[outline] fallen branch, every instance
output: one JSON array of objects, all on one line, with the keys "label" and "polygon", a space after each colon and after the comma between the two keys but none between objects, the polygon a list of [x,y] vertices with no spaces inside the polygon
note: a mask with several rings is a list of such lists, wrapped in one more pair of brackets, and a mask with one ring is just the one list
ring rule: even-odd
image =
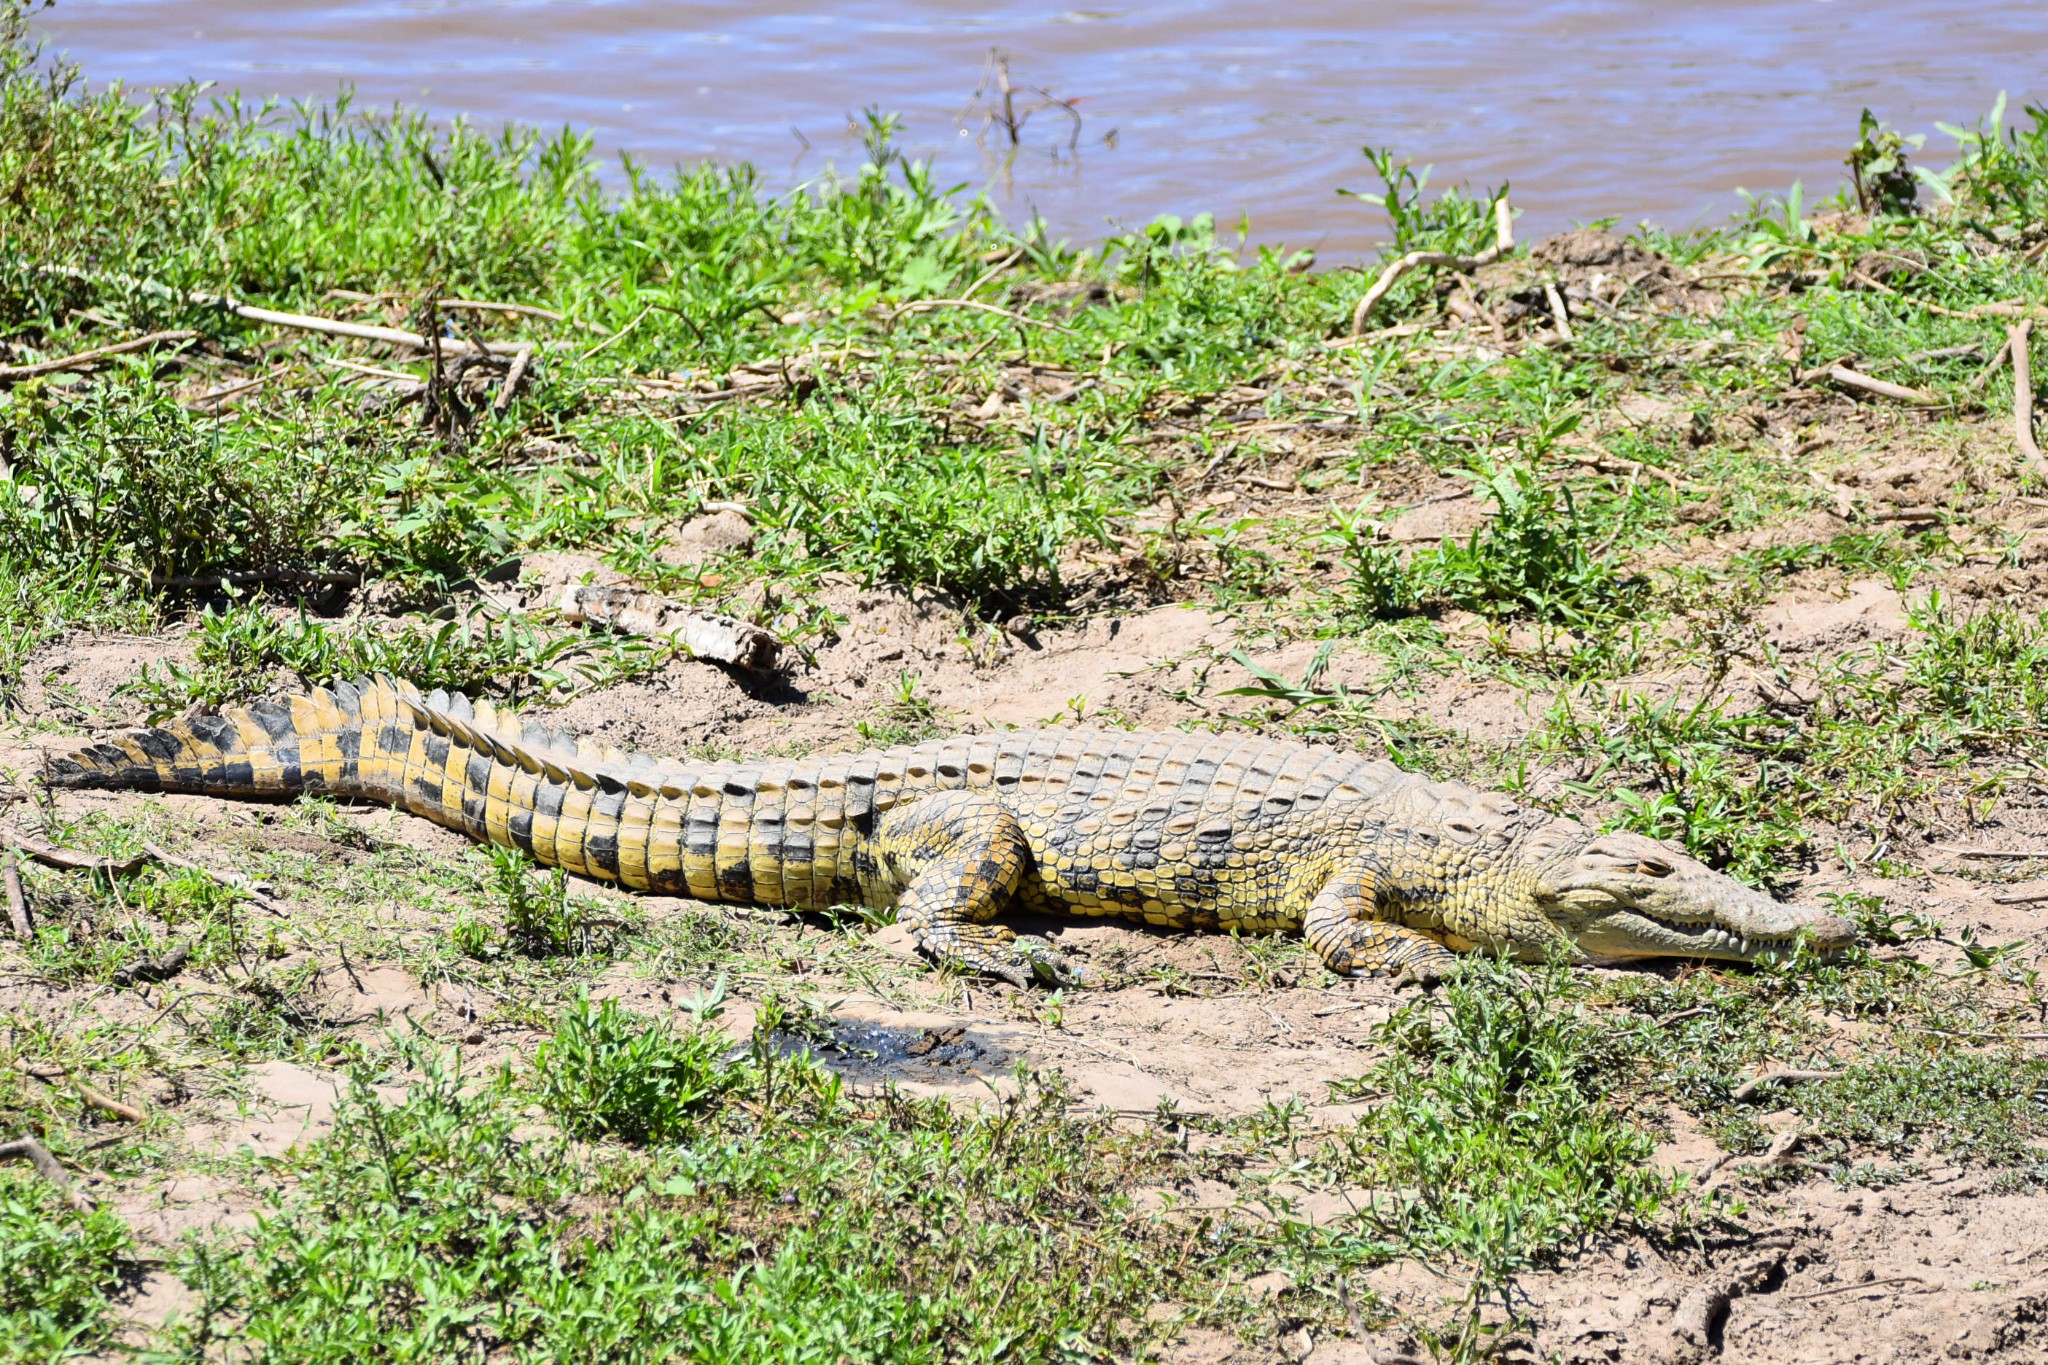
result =
[{"label": "fallen branch", "polygon": [[2009,332],[1995,353],[1973,378],[1967,387],[1969,392],[1974,393],[1979,392],[1985,387],[1996,372],[2005,364],[2011,353],[2011,337]]},{"label": "fallen branch", "polygon": [[55,1086],[58,1082],[68,1080],[81,1101],[88,1107],[128,1123],[142,1123],[147,1117],[141,1109],[116,1099],[81,1081],[76,1080],[66,1068],[55,1066],[38,1066],[17,1058],[16,1067],[23,1073],[46,1084]]},{"label": "fallen branch", "polygon": [[514,397],[519,386],[525,377],[533,357],[533,347],[527,346],[519,350],[514,356],[506,372],[499,392],[493,404],[493,411],[504,412]]},{"label": "fallen branch", "polygon": [[101,359],[150,347],[155,345],[193,340],[199,334],[186,330],[152,332],[144,336],[50,360],[17,366],[0,366],[0,382],[10,382],[85,367]]},{"label": "fallen branch", "polygon": [[2012,892],[1995,895],[1993,899],[1995,903],[2003,905],[2020,905],[2040,903],[2048,900],[2048,889],[2021,892]]},{"label": "fallen branch", "polygon": [[2044,463],[2043,454],[2033,435],[2033,398],[2031,381],[2030,348],[2031,320],[2023,320],[2014,325],[2009,332],[2010,356],[2014,374],[2014,418],[2017,443],[2023,458],[2037,469]]},{"label": "fallen branch", "polygon": [[[282,312],[242,303],[227,296],[198,292],[182,294],[156,281],[62,265],[38,265],[40,273],[77,279],[96,284],[113,283],[137,288],[162,297],[204,307],[216,307],[242,319],[297,330],[403,345],[420,350],[432,350],[437,343],[444,354],[477,351],[478,347],[469,341],[452,338],[432,338],[399,329],[366,325],[317,316]],[[482,349],[491,354],[514,354],[528,342],[486,342]]]},{"label": "fallen branch", "polygon": [[1777,1069],[1764,1072],[1737,1087],[1730,1097],[1736,1103],[1746,1102],[1754,1097],[1764,1088],[1778,1083],[1791,1082],[1808,1082],[1835,1079],[1843,1074],[1840,1070],[1830,1069],[1811,1070],[1793,1069]]},{"label": "fallen branch", "polygon": [[1841,386],[1921,406],[1942,406],[1945,400],[1930,392],[1888,382],[1871,377],[1837,364],[1825,371],[1826,377]]},{"label": "fallen branch", "polygon": [[1355,307],[1349,332],[1354,336],[1363,335],[1372,310],[1403,276],[1415,268],[1426,265],[1445,267],[1466,272],[1493,263],[1513,249],[1512,216],[1505,196],[1495,201],[1495,244],[1486,250],[1470,256],[1460,256],[1449,253],[1423,250],[1412,251],[1390,263]]},{"label": "fallen branch", "polygon": [[1981,304],[1965,310],[1957,310],[1931,303],[1924,304],[1930,311],[1942,316],[1970,320],[1978,320],[1989,317],[2016,318],[2039,318],[2048,317],[2048,309],[2028,305],[2019,300]]},{"label": "fallen branch", "polygon": [[481,345],[450,337],[433,338],[414,332],[262,308],[238,302],[228,297],[195,293],[189,297],[192,304],[217,307],[242,319],[290,329],[405,346],[420,350],[432,350],[437,343],[444,354],[477,353],[512,355],[530,342],[492,342]]},{"label": "fallen branch", "polygon": [[15,860],[10,850],[0,850],[0,881],[4,881],[4,889],[10,923],[15,937],[25,945],[33,939],[33,924]]},{"label": "fallen branch", "polygon": [[132,875],[149,861],[147,854],[125,859],[118,859],[84,853],[51,845],[16,831],[0,832],[0,848],[10,847],[15,848],[42,864],[64,870],[96,871],[118,876]]},{"label": "fallen branch", "polygon": [[558,323],[566,322],[564,315],[555,311],[530,305],[492,301],[456,299],[437,299],[436,307],[447,310],[489,311],[530,316]]},{"label": "fallen branch", "polygon": [[724,664],[750,671],[766,671],[774,666],[782,646],[772,633],[733,617],[680,611],[667,598],[626,588],[573,585],[567,588],[557,607],[570,620],[602,626],[624,634],[667,639],[695,658]]},{"label": "fallen branch", "polygon": [[45,1181],[56,1187],[65,1203],[75,1211],[83,1213],[92,1211],[95,1202],[75,1188],[68,1174],[51,1152],[33,1137],[24,1136],[0,1144],[0,1161],[20,1160],[28,1162]]}]

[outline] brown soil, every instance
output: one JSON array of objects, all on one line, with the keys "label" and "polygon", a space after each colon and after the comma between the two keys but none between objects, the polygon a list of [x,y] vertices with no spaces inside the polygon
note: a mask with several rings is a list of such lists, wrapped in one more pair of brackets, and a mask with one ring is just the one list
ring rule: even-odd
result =
[{"label": "brown soil", "polygon": [[[1812,1177],[1770,1189],[1760,1177],[1724,1169],[1715,1182],[1750,1195],[1760,1240],[1733,1252],[1615,1243],[1522,1281],[1539,1357],[1574,1362],[1728,1359],[1782,1362],[2048,1361],[2048,1197],[1997,1191],[1983,1174],[1939,1167],[1883,1190],[1840,1190]],[[893,1042],[882,1060],[826,1053],[856,1078],[973,1100],[1006,1083],[1017,1061],[1064,1071],[1080,1104],[1139,1115],[1169,1101],[1187,1111],[1230,1116],[1299,1095],[1318,1123],[1342,1123],[1358,1111],[1331,1099],[1328,1082],[1364,1071],[1374,1057],[1372,1029],[1400,1000],[1375,980],[1318,988],[1306,950],[1092,923],[1043,925],[1067,952],[1128,972],[1136,984],[1067,996],[1056,1014],[1001,987],[898,970],[886,999],[816,967],[821,929],[773,914],[788,976],[735,979],[725,1025],[744,1034],[758,1000],[794,981],[839,1002],[841,1024]],[[1025,633],[992,632],[943,596],[841,584],[827,598],[848,624],[784,685],[762,686],[707,665],[679,662],[648,678],[581,696],[559,710],[560,723],[647,750],[848,747],[909,670],[949,722],[965,729],[1071,720],[1074,709],[1138,726],[1261,714],[1262,702],[1220,695],[1249,677],[1227,654],[1240,645],[1238,624],[1219,611],[1177,603],[1106,613]],[[26,770],[58,734],[138,720],[137,704],[118,693],[142,663],[179,658],[186,650],[175,632],[161,639],[75,639],[33,659],[17,724],[0,731],[0,769]],[[314,1067],[276,1063],[251,1068],[234,1094],[157,1096],[193,1154],[280,1154],[329,1122],[339,1077]],[[367,1033],[407,1017],[446,1039],[472,1039],[471,1059],[487,1065],[530,1048],[534,1035],[459,990],[424,986],[395,965],[320,963],[316,994],[329,1014]],[[1905,630],[1905,602],[1887,582],[1797,574],[1756,622],[1785,662],[1811,662]],[[1882,881],[1824,864],[1814,883],[1872,890],[1984,934],[2048,949],[2048,905],[1999,904],[1993,886],[1946,868],[1916,880]],[[155,1184],[101,1186],[148,1249],[167,1247],[189,1227],[245,1224],[256,1202],[251,1188],[181,1175]],[[1497,741],[1529,732],[1547,699],[1498,684],[1446,676],[1386,699],[1385,714],[1427,716],[1451,731]],[[245,807],[199,798],[80,793],[65,808],[135,811],[148,799],[196,826],[224,867],[240,846],[282,847]],[[25,1010],[68,1030],[147,1011],[119,993],[58,990],[13,972],[0,977],[0,1010]],[[1401,1346],[1398,1334],[1361,1341],[1291,1339],[1249,1347],[1219,1336],[1190,1335],[1178,1360],[1360,1362]],[[1442,1321],[1455,1284],[1410,1264],[1368,1275],[1373,1288],[1418,1321]],[[423,821],[362,809],[346,817],[364,838],[453,855],[464,841]],[[663,979],[631,961],[614,970],[601,991],[659,1013],[712,983]],[[1716,1286],[1731,1297],[1707,1342],[1686,1341],[1672,1326],[1682,1300]],[[2048,812],[2014,796],[1986,822],[1992,840],[2048,840]],[[152,1274],[128,1306],[140,1321],[158,1320],[187,1301],[170,1278]],[[1697,1176],[1718,1153],[1680,1121],[1659,1160]],[[1456,531],[1472,508],[1448,499],[1413,513],[1418,540]],[[1254,661],[1298,677],[1313,643],[1246,644]],[[1369,689],[1383,666],[1361,654],[1338,654],[1329,679]],[[909,951],[897,931],[880,931],[862,949],[883,964]],[[298,833],[308,855],[345,862],[355,849]],[[555,557],[537,576],[563,582],[592,567]],[[649,898],[650,916],[701,913],[701,908]],[[1302,1203],[1307,1218],[1342,1214],[1326,1194]],[[2019,597],[2038,596],[2037,575],[2025,573]]]}]

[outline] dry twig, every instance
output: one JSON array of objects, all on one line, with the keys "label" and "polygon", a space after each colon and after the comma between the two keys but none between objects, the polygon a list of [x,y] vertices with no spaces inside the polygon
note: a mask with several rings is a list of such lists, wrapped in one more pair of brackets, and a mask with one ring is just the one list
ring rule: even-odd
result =
[{"label": "dry twig", "polygon": [[58,1066],[39,1066],[17,1058],[17,1069],[36,1080],[54,1086],[61,1081],[68,1080],[81,1101],[90,1108],[129,1123],[141,1123],[147,1117],[141,1109],[112,1097],[72,1076],[68,1069]]},{"label": "dry twig", "polygon": [[502,412],[509,406],[520,384],[524,379],[532,359],[533,350],[530,345],[519,350],[514,356],[506,372],[499,392],[493,404],[494,411]]},{"label": "dry twig", "polygon": [[90,1212],[94,1206],[93,1200],[75,1188],[68,1174],[51,1152],[33,1137],[24,1136],[0,1144],[0,1161],[18,1160],[27,1161],[41,1177],[56,1188],[67,1205],[79,1213]]},{"label": "dry twig", "polygon": [[1945,400],[1930,392],[1876,379],[1838,364],[1825,371],[1826,377],[1841,386],[1922,406],[1942,406]]},{"label": "dry twig", "polygon": [[2019,860],[2041,858],[2048,858],[2048,848],[2040,849],[1974,849],[1943,843],[1935,843],[1930,846],[1938,851],[1961,857],[1994,860]]},{"label": "dry twig", "polygon": [[261,886],[246,876],[230,871],[220,871],[196,862],[170,854],[156,845],[144,842],[143,846],[148,856],[166,865],[198,873],[235,890],[257,907],[277,917],[284,917],[285,911]]},{"label": "dry twig", "polygon": [[2044,463],[2043,454],[2033,434],[2030,346],[2031,320],[2022,320],[2013,326],[2009,334],[2010,356],[2014,374],[2014,418],[2017,443],[2023,458],[2037,469]]},{"label": "dry twig", "polygon": [[1495,245],[1472,256],[1459,256],[1448,253],[1422,250],[1411,251],[1388,265],[1355,307],[1350,330],[1353,337],[1362,334],[1374,307],[1406,273],[1422,265],[1440,266],[1462,271],[1469,271],[1493,263],[1513,249],[1512,216],[1506,197],[1495,201]]},{"label": "dry twig", "polygon": [[156,331],[127,341],[96,348],[59,358],[17,366],[0,366],[0,382],[9,382],[88,366],[101,359],[158,345],[193,340],[198,334],[187,330]]},{"label": "dry twig", "polygon": [[898,318],[914,313],[949,307],[965,308],[1003,316],[1020,323],[1074,336],[1073,329],[1060,324],[1027,316],[1006,308],[969,299],[931,299],[914,301],[892,311],[887,320],[887,325],[892,326]]},{"label": "dry twig", "polygon": [[117,876],[132,875],[148,862],[147,854],[125,859],[118,859],[89,854],[48,844],[31,836],[12,830],[0,833],[0,848],[14,847],[42,864],[64,870],[98,871]]},{"label": "dry twig", "polygon": [[1790,1297],[1789,1301],[1796,1302],[1811,1300],[1839,1293],[1859,1291],[1906,1283],[1925,1284],[1925,1280],[1920,1277],[1911,1275],[1898,1275],[1884,1278],[1842,1284]]},{"label": "dry twig", "polygon": [[0,881],[4,881],[4,888],[10,924],[17,939],[25,944],[31,941],[33,934],[33,924],[16,862],[11,849],[0,849]]}]

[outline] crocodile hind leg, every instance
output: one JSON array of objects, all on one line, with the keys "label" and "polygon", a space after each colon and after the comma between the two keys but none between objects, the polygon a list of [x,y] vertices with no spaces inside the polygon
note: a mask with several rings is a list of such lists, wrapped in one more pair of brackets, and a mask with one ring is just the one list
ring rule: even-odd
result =
[{"label": "crocodile hind leg", "polygon": [[993,976],[1025,988],[1035,980],[1054,985],[1080,984],[1080,973],[1041,939],[1017,937],[1010,929],[989,921],[1011,899],[1031,859],[1027,837],[1013,816],[992,796],[971,790],[937,793],[892,809],[878,822],[873,842],[901,891],[897,902],[898,920],[911,930],[923,952],[938,963]]},{"label": "crocodile hind leg", "polygon": [[1304,918],[1304,933],[1327,967],[1339,975],[1385,974],[1432,984],[1446,973],[1456,958],[1440,941],[1415,928],[1378,918],[1376,875],[1368,865],[1340,872],[1313,900]]}]

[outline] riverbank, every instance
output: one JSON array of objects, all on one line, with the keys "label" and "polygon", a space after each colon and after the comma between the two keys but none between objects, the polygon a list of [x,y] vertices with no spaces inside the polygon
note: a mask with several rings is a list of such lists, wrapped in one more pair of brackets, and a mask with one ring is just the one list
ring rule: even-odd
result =
[{"label": "riverbank", "polygon": [[[0,1164],[1,1356],[145,1352],[323,1358],[740,1359],[1704,1359],[2027,1359],[2042,1348],[2038,1234],[2048,1181],[2042,887],[2047,478],[2021,447],[2009,328],[2047,315],[2048,123],[1971,147],[1940,190],[1869,162],[1870,205],[1769,203],[1721,232],[1510,242],[1486,193],[1425,194],[1386,161],[1398,246],[1460,259],[1381,276],[1222,250],[1207,222],[1162,222],[1096,248],[1016,235],[897,156],[878,122],[865,170],[835,193],[768,199],[745,170],[638,176],[623,196],[598,193],[583,145],[349,116],[245,117],[175,93],[151,111],[15,61],[0,110],[0,752],[10,836],[111,860],[88,869],[20,862],[29,937],[0,941],[0,1142],[32,1135],[57,1165]],[[931,973],[868,917],[738,913],[558,880],[389,811],[129,795],[37,797],[37,754],[95,730],[374,669],[489,695],[615,743],[664,752],[804,752],[1012,725],[1252,728],[1348,746],[1679,843],[1741,877],[1857,916],[1867,945],[1842,961],[1738,970],[1473,969],[1431,998],[1328,976],[1301,943],[1052,926],[1113,985],[1048,995]],[[611,582],[772,635],[779,661],[706,662],[657,637],[570,620],[566,590]]]}]

